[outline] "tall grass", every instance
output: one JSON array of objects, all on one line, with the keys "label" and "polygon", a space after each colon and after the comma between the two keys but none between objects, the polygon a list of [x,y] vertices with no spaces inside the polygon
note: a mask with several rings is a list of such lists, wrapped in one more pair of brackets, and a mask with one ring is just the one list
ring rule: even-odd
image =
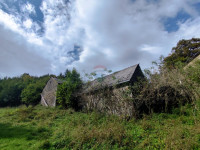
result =
[{"label": "tall grass", "polygon": [[[75,112],[72,110],[62,110],[55,108],[44,108],[39,106],[32,108],[33,107],[25,108],[27,107],[15,108],[8,108],[0,109],[0,127],[1,131],[0,136],[0,149],[137,149],[196,149],[200,148],[200,110],[193,110],[193,106],[188,104],[172,110],[172,113],[153,113],[150,115],[145,115],[142,119],[136,120],[133,118],[128,121],[115,116],[108,116],[94,112],[88,113]],[[200,105],[200,101],[197,101],[196,105]]]}]

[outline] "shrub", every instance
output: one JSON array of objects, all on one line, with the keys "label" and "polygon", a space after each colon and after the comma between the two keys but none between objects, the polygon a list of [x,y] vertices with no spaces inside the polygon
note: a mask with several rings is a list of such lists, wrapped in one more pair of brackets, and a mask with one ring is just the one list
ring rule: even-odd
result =
[{"label": "shrub", "polygon": [[142,113],[161,112],[171,112],[172,108],[177,107],[180,105],[184,105],[186,103],[192,103],[199,99],[199,85],[196,85],[198,84],[192,81],[196,79],[196,77],[192,78],[188,76],[190,75],[185,70],[175,69],[171,70],[165,69],[163,69],[159,72],[151,73],[151,71],[147,71],[149,78],[147,81],[143,81],[139,82],[132,87],[132,91],[134,96],[134,104],[137,111],[137,116],[141,116]]},{"label": "shrub", "polygon": [[66,108],[73,108],[77,109],[78,105],[77,106],[77,101],[75,95],[76,93],[80,88],[82,84],[82,82],[80,78],[80,74],[74,69],[71,71],[67,70],[64,77],[64,83],[58,85],[57,94],[56,92],[57,102],[61,107]]}]

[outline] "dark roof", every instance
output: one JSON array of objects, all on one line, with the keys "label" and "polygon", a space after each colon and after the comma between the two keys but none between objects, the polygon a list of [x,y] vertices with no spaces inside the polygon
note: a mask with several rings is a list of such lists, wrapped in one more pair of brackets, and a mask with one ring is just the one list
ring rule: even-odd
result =
[{"label": "dark roof", "polygon": [[137,67],[139,67],[139,64],[135,64],[137,65],[132,66],[117,72],[111,74],[102,78],[102,80],[96,79],[93,81],[88,84],[90,85],[85,85],[83,89],[82,93],[87,93],[91,91],[97,90],[104,87],[111,87],[115,85],[118,85],[124,83],[130,82],[135,72]]}]

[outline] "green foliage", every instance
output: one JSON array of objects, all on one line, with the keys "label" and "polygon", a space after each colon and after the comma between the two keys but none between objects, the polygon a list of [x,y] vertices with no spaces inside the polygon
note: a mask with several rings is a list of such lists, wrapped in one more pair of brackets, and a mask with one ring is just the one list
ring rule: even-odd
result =
[{"label": "green foliage", "polygon": [[[22,96],[24,99],[24,101],[27,105],[32,104],[36,104],[36,101],[37,101],[38,103],[38,98],[37,99],[34,97],[39,97],[38,96],[41,92],[41,88],[44,88],[46,82],[51,78],[49,77],[54,75],[46,75],[39,77],[30,76],[30,75],[25,73],[19,77],[7,78],[6,76],[5,78],[0,80],[0,107],[11,106],[18,106],[22,104]],[[22,91],[23,91],[23,95],[21,96]],[[37,89],[40,88],[40,90]],[[34,100],[36,100],[35,103]],[[30,103],[27,102],[29,101]]]},{"label": "green foliage", "polygon": [[167,113],[171,112],[173,108],[179,107],[188,103],[195,103],[200,97],[200,62],[198,61],[191,66],[184,69],[181,67],[174,69],[169,70],[162,66],[161,63],[154,62],[154,66],[155,64],[157,69],[158,68],[161,70],[156,70],[153,66],[150,70],[146,69],[145,73],[147,77],[147,80],[140,80],[132,85],[131,89],[133,96],[133,100],[135,108],[136,117],[141,117],[143,113],[146,114],[150,114],[153,112],[161,113],[159,112],[167,112]]},{"label": "green foliage", "polygon": [[34,105],[38,104],[41,98],[40,93],[41,93],[43,88],[44,88],[44,84],[38,83],[33,83],[29,84],[26,88],[24,88],[21,94],[21,96],[22,102],[26,104],[27,105]]},{"label": "green foliage", "polygon": [[77,101],[75,97],[75,96],[80,88],[82,84],[82,79],[81,81],[80,75],[76,70],[76,69],[71,70],[73,71],[66,70],[64,77],[65,78],[61,78],[65,81],[62,84],[58,85],[57,93],[57,102],[61,107],[66,108],[77,108]]},{"label": "green foliage", "polygon": [[21,102],[20,96],[21,92],[25,85],[24,84],[20,78],[5,78],[0,81],[0,88],[1,86],[0,93],[0,105],[1,107],[8,106],[16,106],[22,103]]},{"label": "green foliage", "polygon": [[176,47],[172,48],[172,54],[165,58],[164,59],[164,66],[168,68],[176,68],[178,62],[179,64],[180,62],[186,64],[193,60],[196,57],[200,54],[200,39],[198,38],[193,38],[189,40],[180,40],[177,45]]},{"label": "green foliage", "polygon": [[41,98],[40,94],[41,94],[42,91],[45,86],[45,85],[50,78],[49,76],[45,76],[41,77],[35,80],[31,80],[33,81],[25,87],[22,92],[21,95],[22,102],[27,105],[37,105],[39,102]]},{"label": "green foliage", "polygon": [[34,107],[6,108],[0,108],[0,149],[68,149],[106,149],[131,149],[135,150],[142,149],[140,150],[151,149],[200,149],[200,110],[198,106],[195,110],[190,104],[179,108],[174,109],[171,114],[162,113],[158,114],[153,114],[150,116],[146,116],[139,120],[132,119],[128,121],[115,116],[108,116],[94,112],[88,114],[79,112],[75,112],[69,109],[67,110],[55,108],[46,108],[38,106]]}]

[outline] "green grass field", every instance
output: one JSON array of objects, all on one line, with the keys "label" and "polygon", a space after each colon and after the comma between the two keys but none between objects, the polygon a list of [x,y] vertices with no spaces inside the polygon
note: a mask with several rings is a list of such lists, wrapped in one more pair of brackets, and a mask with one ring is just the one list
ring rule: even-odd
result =
[{"label": "green grass field", "polygon": [[21,107],[17,108],[0,108],[0,149],[3,150],[49,149],[105,149],[184,149],[200,149],[200,112],[197,106],[195,110],[194,107],[188,105],[174,110],[172,114],[167,114],[163,113],[159,114],[154,114],[150,116],[146,116],[142,119],[138,120],[134,119],[127,121],[115,116],[107,116],[96,113],[87,113],[75,112],[72,110],[62,110],[55,108],[46,108],[39,106],[32,108]]}]

